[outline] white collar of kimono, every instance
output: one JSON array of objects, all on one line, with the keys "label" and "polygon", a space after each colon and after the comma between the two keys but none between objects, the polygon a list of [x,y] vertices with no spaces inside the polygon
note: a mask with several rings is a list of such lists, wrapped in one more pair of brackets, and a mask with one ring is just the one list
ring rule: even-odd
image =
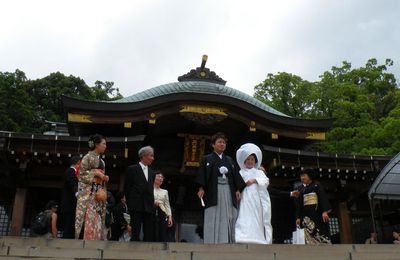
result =
[{"label": "white collar of kimono", "polygon": [[221,160],[222,158],[223,153],[218,154],[216,151],[215,153]]},{"label": "white collar of kimono", "polygon": [[256,163],[254,168],[258,169],[260,167],[262,160],[262,153],[259,147],[254,144],[250,143],[245,143],[247,144],[244,144],[237,150],[236,155],[237,162],[241,169],[246,169],[246,167],[244,163],[248,156],[254,153],[257,159],[257,163]]}]

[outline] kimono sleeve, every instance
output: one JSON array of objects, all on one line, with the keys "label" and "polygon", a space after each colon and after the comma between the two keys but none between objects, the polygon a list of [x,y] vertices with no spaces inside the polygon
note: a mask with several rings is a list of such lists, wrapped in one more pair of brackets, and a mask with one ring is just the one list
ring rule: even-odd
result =
[{"label": "kimono sleeve", "polygon": [[303,213],[303,200],[304,200],[302,188],[299,189],[300,193],[300,196],[294,200],[296,212],[296,218],[300,218],[301,220]]},{"label": "kimono sleeve", "polygon": [[318,183],[315,185],[317,196],[318,194],[318,203],[320,208],[322,212],[329,212],[331,211],[331,207],[327,196],[325,191],[320,183]]},{"label": "kimono sleeve", "polygon": [[232,159],[233,158],[228,157],[232,168],[233,176],[233,180],[236,190],[239,190],[241,193],[246,186],[246,184],[243,179],[238,170],[238,167],[236,167]]},{"label": "kimono sleeve", "polygon": [[93,164],[95,163],[93,158],[89,155],[85,155],[82,160],[81,163],[80,171],[78,175],[78,179],[79,181],[89,185],[93,182],[95,171],[96,166]]},{"label": "kimono sleeve", "polygon": [[258,169],[257,176],[256,178],[255,178],[258,184],[262,186],[268,187],[269,183],[269,179],[268,178],[265,174],[265,173],[259,170]]},{"label": "kimono sleeve", "polygon": [[198,170],[198,172],[196,178],[196,183],[200,186],[204,188],[206,186],[207,180],[207,162],[206,158],[203,158],[201,162],[200,161],[200,166]]},{"label": "kimono sleeve", "polygon": [[290,196],[290,191],[282,190],[280,190],[271,186],[268,186],[267,188],[270,195],[275,196],[291,197]]},{"label": "kimono sleeve", "polygon": [[166,191],[165,196],[165,200],[164,204],[165,202],[166,215],[168,216],[172,216],[171,208],[170,205],[168,191]]}]

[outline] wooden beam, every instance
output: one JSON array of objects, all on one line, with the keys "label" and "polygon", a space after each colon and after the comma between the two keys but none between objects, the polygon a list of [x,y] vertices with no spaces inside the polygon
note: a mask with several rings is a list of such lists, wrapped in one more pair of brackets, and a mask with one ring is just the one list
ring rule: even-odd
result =
[{"label": "wooden beam", "polygon": [[341,244],[350,244],[352,243],[351,226],[351,221],[349,213],[349,211],[347,208],[347,203],[345,202],[340,202],[339,204],[339,208],[338,213],[339,211],[338,218],[339,222],[340,238]]},{"label": "wooden beam", "polygon": [[25,208],[27,189],[25,188],[17,188],[15,196],[12,215],[11,224],[11,230],[10,235],[15,236],[20,236],[21,234],[24,220],[25,212]]}]

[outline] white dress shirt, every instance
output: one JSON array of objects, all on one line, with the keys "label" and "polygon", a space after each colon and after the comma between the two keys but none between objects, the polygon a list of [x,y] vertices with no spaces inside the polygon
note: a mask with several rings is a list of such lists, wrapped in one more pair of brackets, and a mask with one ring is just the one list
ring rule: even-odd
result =
[{"label": "white dress shirt", "polygon": [[145,165],[141,162],[139,162],[140,165],[144,173],[144,175],[146,179],[147,182],[148,180],[148,166]]}]

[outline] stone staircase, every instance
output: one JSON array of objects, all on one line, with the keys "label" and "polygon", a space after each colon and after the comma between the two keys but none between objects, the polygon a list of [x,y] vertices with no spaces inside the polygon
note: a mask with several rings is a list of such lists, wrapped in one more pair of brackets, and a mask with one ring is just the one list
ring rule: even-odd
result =
[{"label": "stone staircase", "polygon": [[48,260],[57,259],[64,260],[87,259],[105,259],[109,260],[130,259],[138,260],[143,259],[180,260],[221,260],[225,259],[234,260],[260,259],[264,260],[293,259],[299,260],[308,259],[339,260],[343,259],[352,260],[400,260],[400,245],[391,245],[387,244],[377,245],[353,245],[349,244],[339,245],[310,246],[294,245],[268,245],[236,244],[208,245],[188,243],[155,243],[133,242],[91,241],[56,239],[31,238],[17,237],[0,237],[0,260],[6,259],[8,260],[19,259]]}]

